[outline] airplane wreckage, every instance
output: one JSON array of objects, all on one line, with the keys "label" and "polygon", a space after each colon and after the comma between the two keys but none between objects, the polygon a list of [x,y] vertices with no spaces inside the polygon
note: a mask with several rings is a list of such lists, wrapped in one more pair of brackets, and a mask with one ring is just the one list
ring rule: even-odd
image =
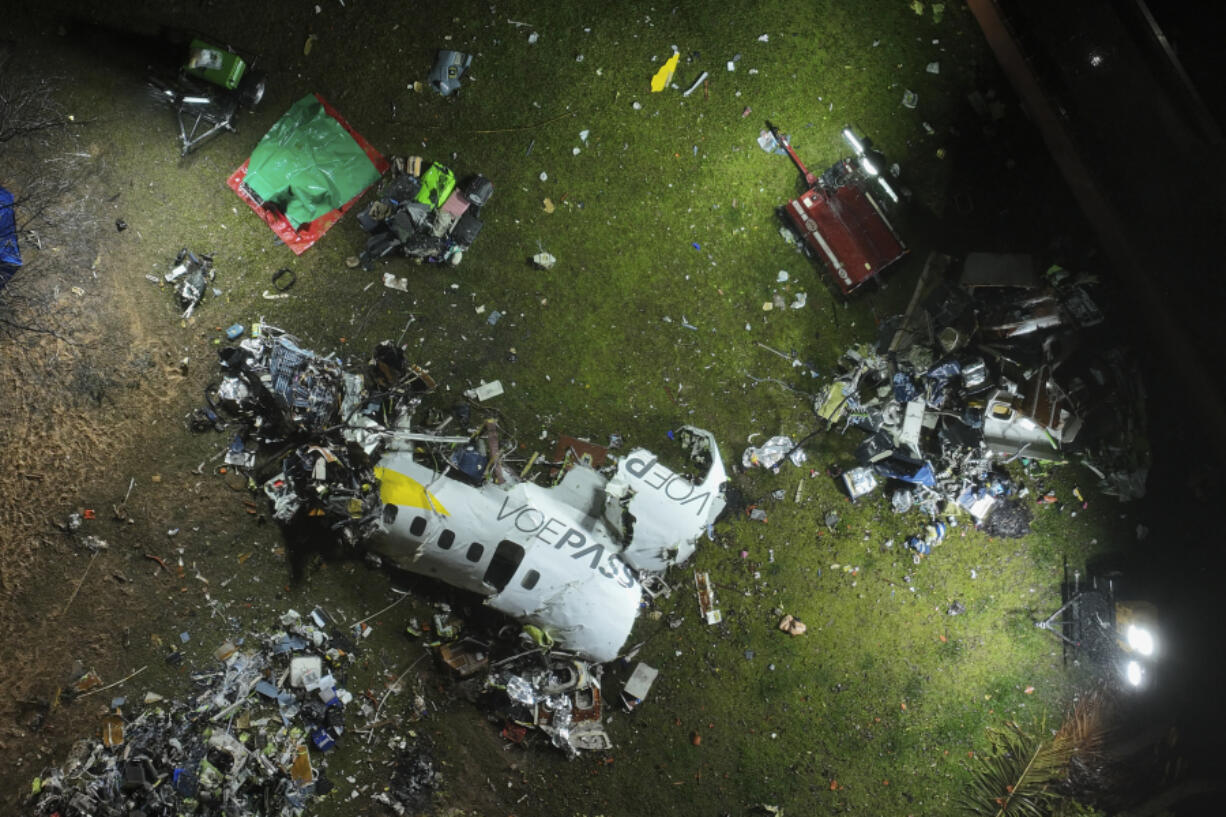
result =
[{"label": "airplane wreckage", "polygon": [[450,427],[467,425],[472,407],[464,402],[446,414],[423,407],[435,383],[425,371],[406,362],[402,350],[387,341],[377,346],[367,374],[347,371],[336,358],[317,356],[281,330],[263,325],[249,338],[220,352],[223,377],[190,419],[195,429],[224,428],[223,414],[238,418],[241,428],[226,453],[226,464],[247,470],[271,502],[275,520],[285,525],[312,516],[327,525],[343,543],[372,552],[402,568],[483,596],[485,605],[537,630],[558,647],[595,662],[614,660],[629,636],[645,592],[664,570],[691,557],[697,542],[724,509],[726,474],[713,434],[687,425],[675,433],[699,479],[671,470],[652,452],[637,447],[600,471],[571,445],[558,462],[541,464],[552,472],[546,486],[528,479],[537,457],[513,470],[509,459],[517,444],[492,419],[473,433],[444,434]]},{"label": "airplane wreckage", "polygon": [[827,426],[845,432],[853,426],[866,434],[855,448],[856,466],[839,472],[845,489],[853,501],[885,485],[896,513],[916,507],[933,522],[906,542],[919,559],[943,538],[949,511],[959,507],[994,536],[1022,536],[1029,528],[1030,512],[1003,466],[1010,462],[1080,463],[1098,477],[1102,492],[1126,501],[1143,497],[1150,464],[1145,434],[1145,395],[1130,355],[1108,335],[1095,334],[1105,318],[1087,292],[1094,279],[1053,266],[1040,274],[1033,256],[974,252],[966,257],[956,282],[949,277],[950,257],[931,254],[904,315],[882,321],[875,342],[858,344],[844,352],[835,375],[818,394],[814,410]]}]

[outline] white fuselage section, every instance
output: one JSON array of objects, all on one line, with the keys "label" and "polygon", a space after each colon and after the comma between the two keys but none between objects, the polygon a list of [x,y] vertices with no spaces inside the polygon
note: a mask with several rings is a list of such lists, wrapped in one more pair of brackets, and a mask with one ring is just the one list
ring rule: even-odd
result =
[{"label": "white fuselage section", "polygon": [[712,466],[703,481],[698,484],[665,468],[652,453],[637,448],[622,459],[612,480],[585,466],[577,464],[554,488],[528,483],[474,485],[444,475],[415,460],[411,450],[393,450],[381,456],[376,469],[384,508],[383,529],[372,541],[373,549],[404,568],[488,597],[485,604],[526,624],[532,624],[548,632],[559,645],[600,663],[615,658],[628,637],[642,600],[636,570],[660,571],[691,556],[701,534],[723,509],[725,473],[712,439]]}]

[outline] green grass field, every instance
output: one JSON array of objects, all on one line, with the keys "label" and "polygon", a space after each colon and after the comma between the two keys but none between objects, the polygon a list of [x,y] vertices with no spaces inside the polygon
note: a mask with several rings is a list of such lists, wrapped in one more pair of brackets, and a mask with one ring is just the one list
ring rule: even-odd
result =
[{"label": "green grass field", "polygon": [[[508,390],[495,404],[529,456],[563,433],[671,451],[666,431],[687,422],[714,430],[731,469],[753,435],[803,437],[816,427],[809,401],[847,345],[873,339],[878,318],[902,311],[927,251],[948,249],[946,234],[960,231],[950,191],[980,135],[951,129],[965,117],[966,93],[993,80],[994,64],[968,11],[957,2],[919,14],[904,0],[837,2],[407,4],[321,0],[321,14],[306,4],[282,4],[284,19],[252,6],[229,17],[187,7],[182,21],[263,52],[271,88],[262,106],[228,134],[180,161],[168,112],[147,108],[128,76],[75,66],[66,104],[94,128],[110,173],[122,182],[127,221],[142,237],[126,261],[133,279],[155,271],[182,246],[215,253],[222,298],[207,301],[183,333],[184,348],[206,361],[219,326],[262,320],[295,333],[314,349],[361,360],[376,341],[403,336],[410,355],[453,392],[499,377]],[[858,436],[834,431],[813,438],[805,466],[736,475],[736,489],[769,512],[766,524],[728,514],[692,562],[668,576],[676,589],[658,621],[644,616],[633,640],[647,640],[638,657],[662,670],[651,696],[634,715],[611,714],[612,758],[565,759],[546,747],[511,759],[471,706],[460,702],[414,728],[433,737],[447,766],[443,805],[503,804],[506,814],[742,814],[755,804],[777,804],[789,814],[948,815],[991,725],[1059,718],[1073,690],[1055,639],[1031,626],[1058,606],[1062,564],[1079,564],[1127,525],[1111,499],[1090,492],[1091,475],[1070,469],[1028,483],[1066,496],[1079,484],[1091,502],[1075,516],[1037,508],[1033,534],[1022,540],[991,540],[963,522],[918,565],[901,543],[923,525],[918,515],[895,516],[880,492],[853,506],[825,473],[827,464],[849,465]],[[312,90],[323,94],[381,151],[446,163],[461,176],[481,171],[497,186],[479,238],[456,269],[389,261],[371,273],[345,267],[366,238],[350,215],[302,257],[293,257],[223,184],[290,103]],[[914,252],[876,285],[848,299],[835,295],[823,271],[781,239],[775,208],[798,190],[797,169],[754,142],[768,118],[789,134],[799,155],[818,173],[844,154],[839,129],[850,123],[899,163],[913,199],[899,229]],[[438,47],[470,51],[475,58],[457,99],[416,91]],[[724,616],[717,627],[700,622],[690,569],[710,571]],[[354,744],[331,758],[332,776],[378,779],[378,767]],[[357,580],[344,571],[320,569],[286,596],[290,604]],[[648,80],[676,46],[682,55],[673,88],[650,94]],[[264,301],[273,270],[288,266],[298,275],[291,299]],[[168,293],[148,287],[149,314],[177,324]],[[810,360],[824,377],[807,378],[758,343]],[[795,639],[775,629],[781,610],[806,622],[808,633]],[[316,813],[352,814],[345,784]],[[533,269],[527,259],[543,247],[559,259],[550,272]],[[382,288],[384,270],[410,278],[409,294]],[[778,294],[789,303],[804,291],[806,308],[762,310]],[[614,666],[605,678],[610,700],[630,668]],[[687,98],[680,93],[705,69],[709,83]],[[522,775],[513,795],[486,793]],[[916,111],[900,105],[907,89],[920,95]],[[986,210],[998,191],[976,191]],[[841,519],[832,531],[822,520],[833,509]]]}]

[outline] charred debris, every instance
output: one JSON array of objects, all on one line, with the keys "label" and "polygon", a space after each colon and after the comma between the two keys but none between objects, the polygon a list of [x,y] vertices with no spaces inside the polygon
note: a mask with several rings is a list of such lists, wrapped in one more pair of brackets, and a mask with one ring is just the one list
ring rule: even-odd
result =
[{"label": "charred debris", "polygon": [[1102,332],[1104,315],[1090,296],[1095,280],[1054,265],[1040,273],[1032,256],[972,252],[957,271],[947,256],[929,257],[905,314],[881,322],[877,339],[848,348],[839,360],[839,371],[817,396],[814,409],[827,427],[845,434],[855,428],[860,435],[854,467],[834,469],[852,500],[884,489],[897,513],[918,509],[929,520],[924,533],[906,541],[917,559],[941,539],[958,508],[993,535],[1022,536],[1028,531],[1031,517],[1026,489],[1018,487],[1007,466],[1015,463],[1028,471],[1052,464],[1079,463],[1096,477],[1102,492],[1126,501],[1143,497],[1150,459],[1145,432],[1145,394],[1128,352]]}]

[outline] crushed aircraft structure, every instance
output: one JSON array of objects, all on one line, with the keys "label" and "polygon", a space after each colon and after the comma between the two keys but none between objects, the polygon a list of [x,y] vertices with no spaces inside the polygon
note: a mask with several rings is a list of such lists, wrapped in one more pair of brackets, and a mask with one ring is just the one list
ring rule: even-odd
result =
[{"label": "crushed aircraft structure", "polygon": [[514,743],[521,742],[530,728],[535,728],[548,737],[551,743],[573,758],[581,751],[603,751],[613,747],[603,725],[603,701],[601,689],[602,665],[584,662],[564,653],[537,653],[513,656],[492,669],[484,680],[481,695],[488,699],[492,714],[504,721],[503,735]]},{"label": "crushed aircraft structure", "polygon": [[599,663],[613,659],[627,639],[642,602],[643,580],[691,557],[698,541],[723,510],[726,475],[717,443],[709,431],[687,426],[675,432],[697,477],[676,472],[647,449],[635,448],[599,471],[579,457],[565,456],[562,462],[529,461],[524,468],[510,462],[517,443],[498,423],[489,420],[467,429],[473,404],[460,402],[445,413],[424,404],[435,385],[428,373],[408,363],[399,347],[386,342],[377,346],[366,373],[348,370],[334,357],[314,354],[281,330],[262,325],[255,336],[220,351],[223,378],[192,427],[207,428],[223,413],[235,417],[239,428],[226,454],[227,465],[247,470],[271,503],[273,518],[285,525],[312,518],[326,525],[340,541],[382,556],[402,568],[483,596],[487,606],[544,632],[557,646]]},{"label": "crushed aircraft structure", "polygon": [[840,360],[840,373],[817,397],[815,410],[831,427],[858,428],[866,434],[856,449],[857,466],[840,474],[853,500],[888,483],[896,512],[920,507],[934,522],[926,534],[907,543],[921,555],[944,536],[944,513],[955,505],[1001,535],[1022,535],[1028,525],[1028,512],[1018,507],[1005,465],[1015,460],[1059,463],[1077,461],[1098,476],[1103,492],[1125,501],[1143,496],[1149,456],[1144,437],[1144,393],[1123,349],[1088,336],[1104,318],[1087,291],[1091,281],[1054,265],[1040,276],[1031,257],[973,253],[967,258],[958,282],[945,280],[949,257],[930,256],[905,315],[883,322],[878,340],[848,349]]},{"label": "crushed aircraft structure", "polygon": [[[46,768],[34,779],[25,813],[49,817],[109,817],[174,814],[259,814],[282,817],[301,814],[311,801],[328,793],[337,784],[326,775],[323,755],[333,749],[346,733],[346,719],[358,714],[373,720],[374,708],[344,688],[357,643],[320,607],[305,616],[291,609],[281,616],[277,629],[228,640],[214,650],[209,664],[190,673],[196,692],[184,698],[168,698],[149,692],[142,701],[113,698],[96,736],[78,741],[62,766]],[[69,685],[69,696],[82,696],[104,689],[96,673],[88,672]],[[167,654],[167,663],[182,664],[184,654],[178,649]]]}]

